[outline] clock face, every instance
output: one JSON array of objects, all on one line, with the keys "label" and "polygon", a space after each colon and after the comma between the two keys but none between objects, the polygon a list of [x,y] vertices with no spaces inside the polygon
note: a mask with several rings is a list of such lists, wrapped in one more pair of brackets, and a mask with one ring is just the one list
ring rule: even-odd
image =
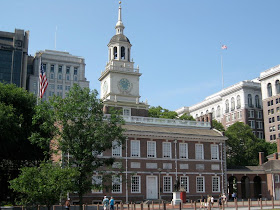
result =
[{"label": "clock face", "polygon": [[132,83],[127,79],[126,78],[122,78],[119,82],[118,85],[119,89],[123,92],[127,93],[131,91],[132,87]]},{"label": "clock face", "polygon": [[103,90],[103,94],[106,94],[108,90],[108,85],[106,80],[103,84],[102,88]]}]

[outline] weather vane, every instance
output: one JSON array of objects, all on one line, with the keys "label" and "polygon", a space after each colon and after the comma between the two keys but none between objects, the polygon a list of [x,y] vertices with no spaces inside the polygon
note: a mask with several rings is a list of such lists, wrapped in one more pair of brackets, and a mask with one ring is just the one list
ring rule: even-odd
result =
[{"label": "weather vane", "polygon": [[119,1],[119,4],[121,4],[121,1]]}]

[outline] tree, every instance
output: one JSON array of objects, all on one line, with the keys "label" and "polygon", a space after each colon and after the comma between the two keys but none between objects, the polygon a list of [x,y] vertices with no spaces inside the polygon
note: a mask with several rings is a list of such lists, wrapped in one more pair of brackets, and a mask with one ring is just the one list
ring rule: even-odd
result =
[{"label": "tree", "polygon": [[39,167],[25,167],[19,170],[21,171],[20,176],[9,182],[12,189],[22,194],[22,198],[20,204],[25,205],[47,205],[48,209],[59,201],[61,197],[65,197],[68,191],[74,190],[74,183],[73,179],[78,175],[78,171],[74,168],[61,168],[60,164],[54,163],[42,162]]},{"label": "tree", "polygon": [[228,128],[225,132],[225,134],[228,138],[227,143],[226,141],[227,147],[227,166],[230,167],[235,166],[258,165],[258,152],[262,151],[267,155],[276,151],[276,144],[272,145],[264,140],[262,139],[258,139],[252,132],[251,128],[247,125],[241,122],[236,122]]},{"label": "tree", "polygon": [[[91,190],[93,186],[91,179],[92,173],[100,167],[100,166],[112,164],[114,160],[102,158],[99,155],[106,150],[112,148],[112,141],[117,140],[120,144],[124,142],[123,129],[121,126],[123,122],[122,118],[113,111],[109,117],[104,116],[103,111],[103,103],[97,98],[97,90],[91,91],[87,88],[82,88],[75,84],[65,99],[58,97],[53,97],[50,101],[41,103],[36,110],[36,117],[34,118],[33,125],[44,120],[44,126],[40,127],[43,136],[40,132],[34,133],[31,138],[32,142],[38,142],[41,147],[53,143],[52,150],[61,151],[63,156],[69,153],[71,156],[69,164],[71,166],[75,166],[79,172],[79,174],[75,179],[76,188],[80,201],[80,208],[82,208],[83,199],[83,195]],[[44,135],[50,131],[55,140],[52,142],[50,136]]]},{"label": "tree", "polygon": [[181,120],[186,120],[195,121],[195,120],[192,116],[185,113],[183,115],[178,118]]},{"label": "tree", "polygon": [[149,108],[148,112],[148,116],[150,117],[157,118],[161,118],[174,119],[178,118],[178,114],[174,111],[171,111],[167,109],[160,107],[162,106],[153,107],[153,106]]},{"label": "tree", "polygon": [[223,127],[222,123],[218,122],[217,120],[213,119],[212,122],[213,129],[214,127],[215,129],[220,131],[223,132],[225,131],[224,126]]},{"label": "tree", "polygon": [[[34,144],[33,146],[27,138],[32,134],[30,133],[36,129],[36,127],[31,126],[33,114],[35,113],[36,97],[32,94],[21,88],[20,88],[13,84],[5,84],[0,82],[0,146],[1,150],[0,155],[0,200],[3,201],[12,203],[15,195],[12,192],[8,187],[8,181],[16,177],[19,173],[18,168],[29,165],[34,166],[38,160],[42,160],[44,158],[42,150]],[[9,196],[10,200],[6,200]]]}]

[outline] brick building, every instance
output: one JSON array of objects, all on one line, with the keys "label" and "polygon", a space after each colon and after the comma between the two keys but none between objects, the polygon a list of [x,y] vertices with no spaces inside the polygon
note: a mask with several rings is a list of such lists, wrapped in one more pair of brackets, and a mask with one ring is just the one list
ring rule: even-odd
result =
[{"label": "brick building", "polygon": [[[119,6],[118,20],[115,28],[116,32],[108,44],[109,60],[99,79],[101,86],[101,97],[104,103],[104,113],[106,114],[109,108],[113,107],[122,111],[123,117],[126,123],[124,126],[127,139],[125,145],[115,145],[113,142],[113,149],[103,152],[102,157],[106,158],[115,157],[116,161],[111,168],[101,168],[93,173],[92,181],[96,184],[107,184],[108,188],[104,188],[101,190],[94,190],[88,193],[84,198],[87,203],[100,202],[105,194],[109,196],[114,196],[115,200],[124,202],[162,199],[170,201],[172,198],[172,192],[175,191],[174,184],[186,190],[187,198],[192,200],[200,198],[201,196],[210,194],[216,197],[224,191],[227,185],[226,180],[225,144],[226,138],[219,132],[212,129],[209,122],[183,121],[179,120],[150,118],[148,117],[148,109],[149,105],[145,102],[141,102],[139,92],[140,72],[139,67],[134,68],[134,63],[131,57],[131,45],[130,41],[123,33],[124,26],[122,22],[121,11],[121,6]],[[108,178],[103,177],[102,170],[110,173],[114,174]],[[74,202],[79,200],[76,195],[70,196]]]}]

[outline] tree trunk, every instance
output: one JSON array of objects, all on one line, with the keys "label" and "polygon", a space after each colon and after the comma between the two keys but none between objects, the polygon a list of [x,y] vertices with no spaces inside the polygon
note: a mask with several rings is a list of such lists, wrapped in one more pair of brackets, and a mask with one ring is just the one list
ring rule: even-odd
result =
[{"label": "tree trunk", "polygon": [[79,194],[79,210],[83,210],[83,195],[81,194]]}]

